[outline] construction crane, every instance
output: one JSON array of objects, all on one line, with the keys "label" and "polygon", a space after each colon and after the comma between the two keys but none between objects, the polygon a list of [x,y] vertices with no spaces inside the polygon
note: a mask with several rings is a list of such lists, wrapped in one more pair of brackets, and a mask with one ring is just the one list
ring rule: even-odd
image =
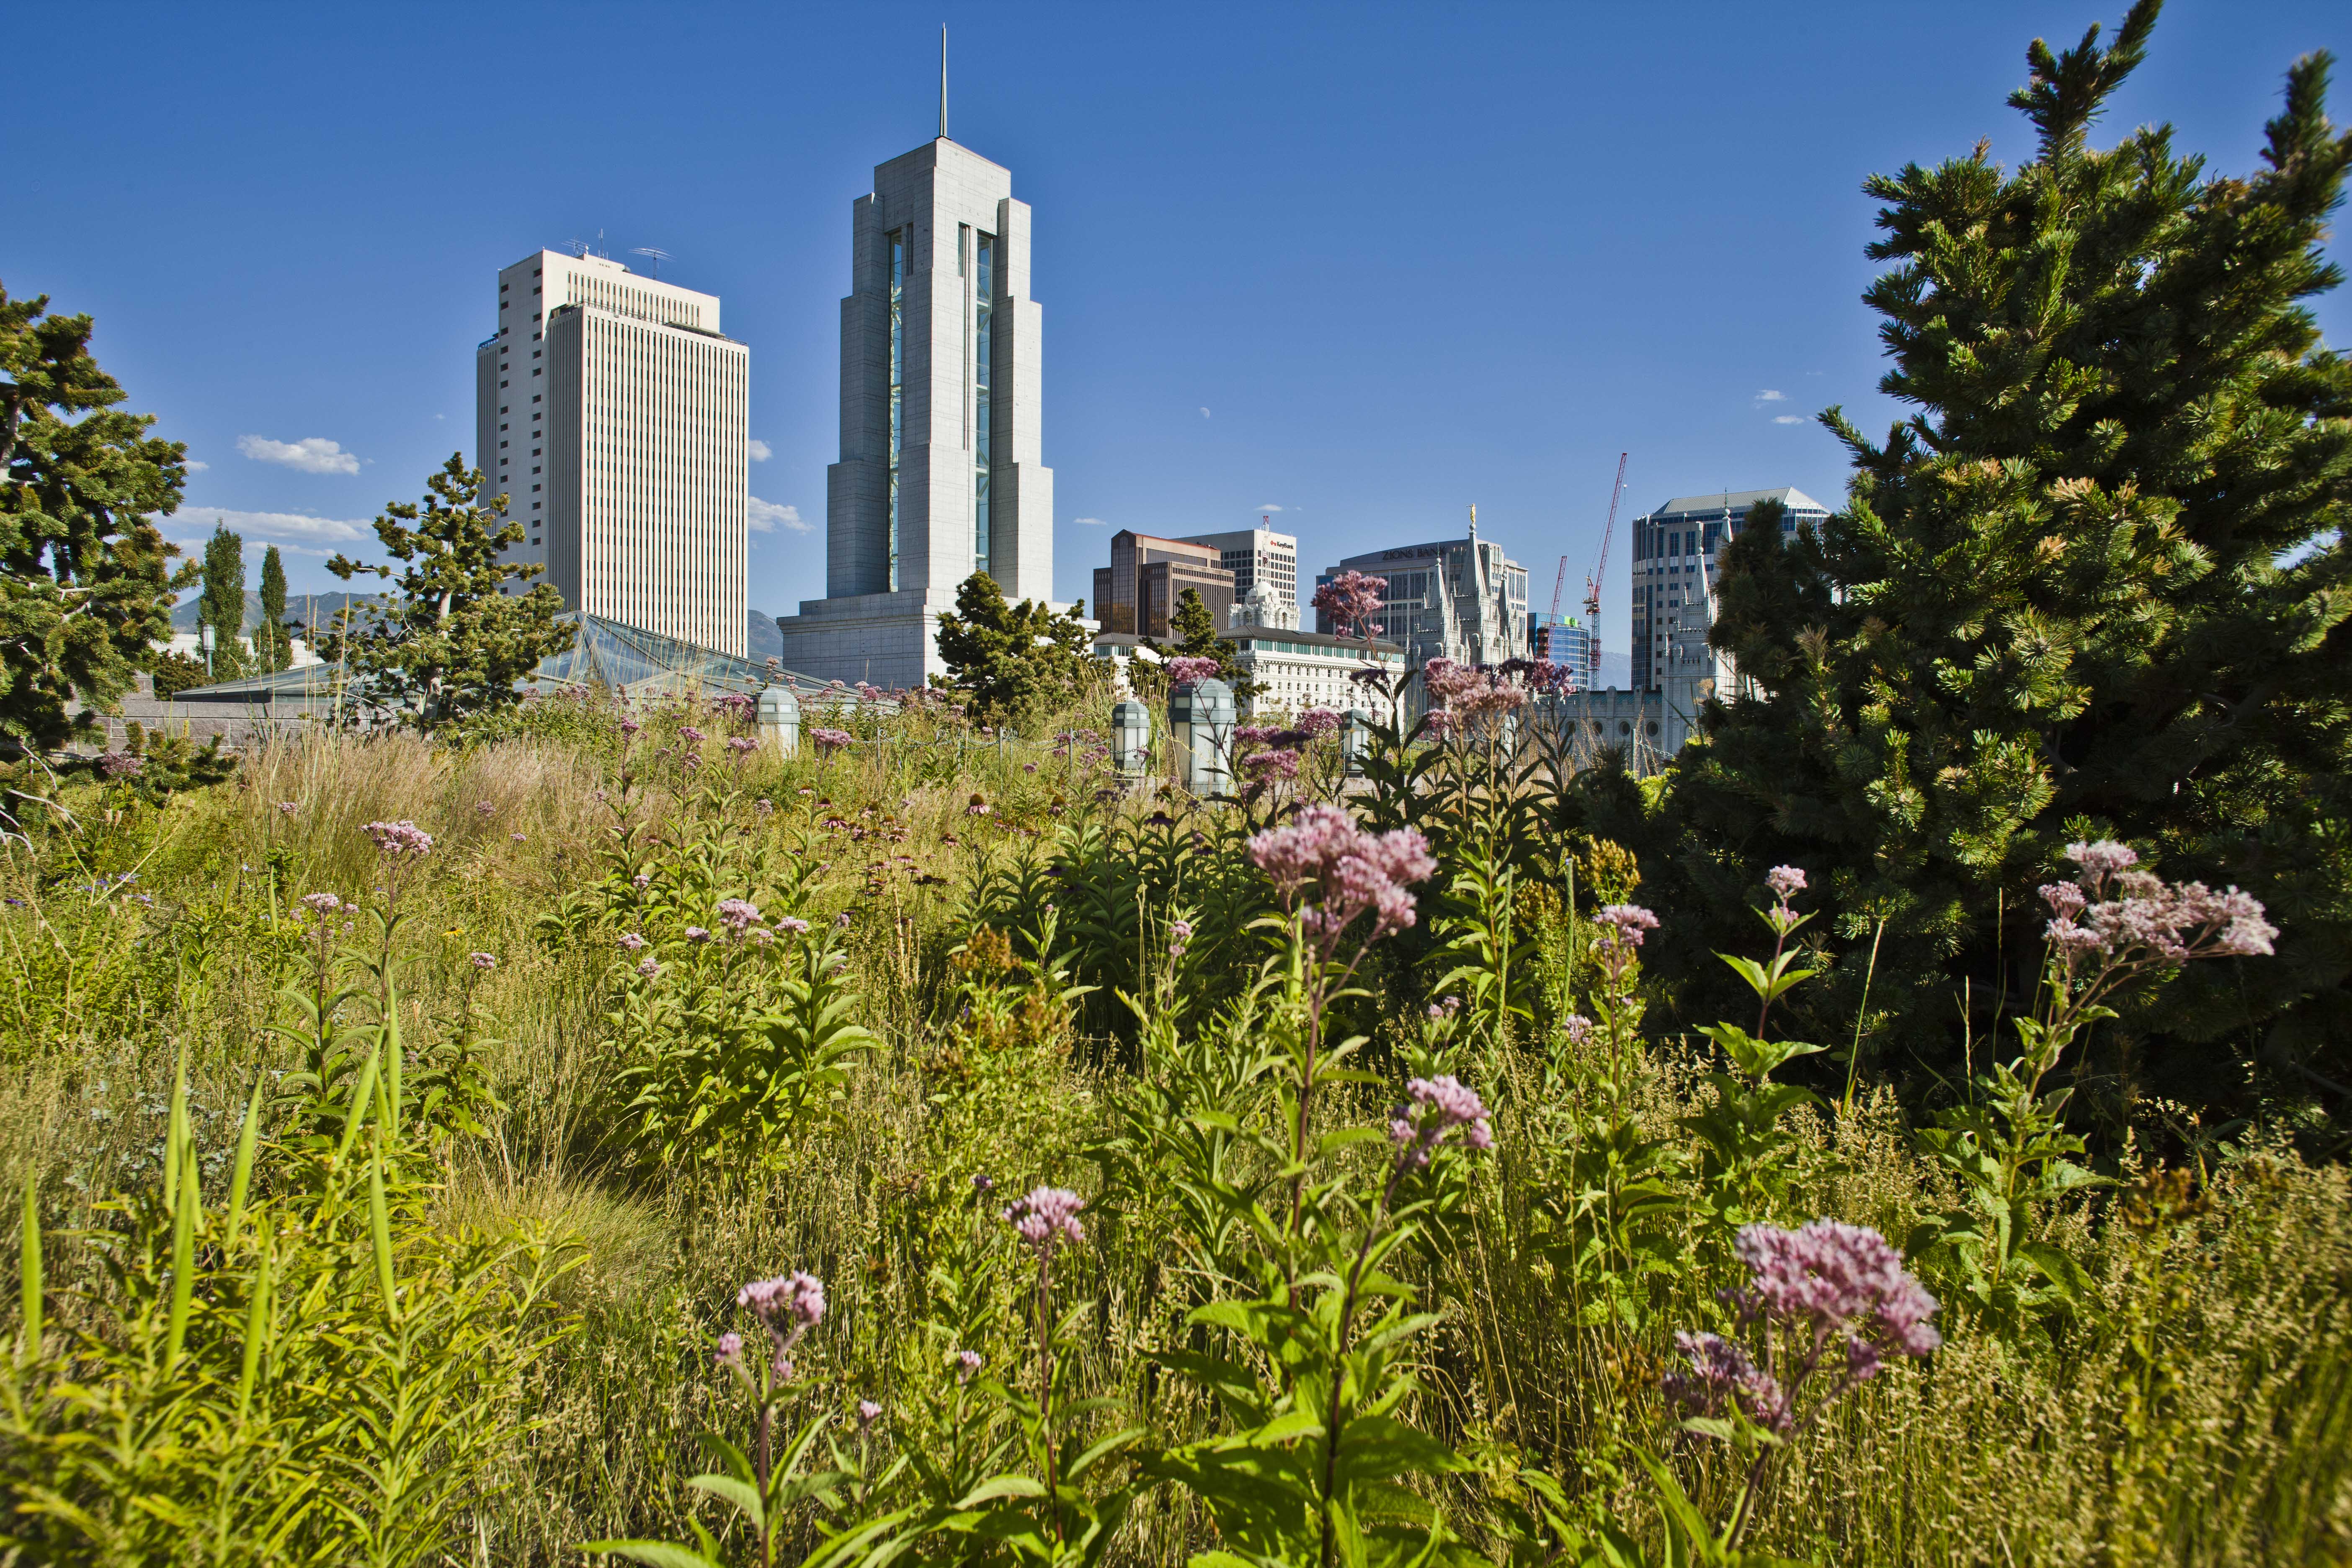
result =
[{"label": "construction crane", "polygon": [[1597,679],[1601,655],[1600,623],[1601,593],[1613,536],[1614,521],[1624,488],[1623,478],[1628,454],[1621,450],[1604,530],[1604,536],[1597,564],[1586,580],[1584,605],[1587,618],[1589,669],[1584,689],[1591,689]]}]

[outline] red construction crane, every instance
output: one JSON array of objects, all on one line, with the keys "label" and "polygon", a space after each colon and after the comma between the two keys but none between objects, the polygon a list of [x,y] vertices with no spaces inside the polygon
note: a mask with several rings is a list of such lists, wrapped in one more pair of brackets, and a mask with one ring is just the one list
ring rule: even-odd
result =
[{"label": "red construction crane", "polygon": [[1614,521],[1623,489],[1623,478],[1628,454],[1622,451],[1614,480],[1601,552],[1594,571],[1587,577],[1584,603],[1587,619],[1588,645],[1591,668],[1585,686],[1590,690],[1597,678],[1601,656],[1600,622],[1601,594],[1613,536]]}]

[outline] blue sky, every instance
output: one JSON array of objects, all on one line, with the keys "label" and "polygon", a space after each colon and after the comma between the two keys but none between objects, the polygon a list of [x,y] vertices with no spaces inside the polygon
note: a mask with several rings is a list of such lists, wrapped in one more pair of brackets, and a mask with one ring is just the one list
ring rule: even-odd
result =
[{"label": "blue sky", "polygon": [[[823,592],[824,467],[836,454],[837,300],[846,289],[849,206],[877,164],[932,134],[938,25],[950,25],[954,137],[1007,167],[1035,214],[1034,293],[1045,310],[1045,461],[1056,470],[1056,592],[1083,595],[1116,527],[1176,533],[1244,526],[1265,510],[1300,537],[1307,571],[1357,550],[1460,532],[1467,508],[1532,571],[1540,608],[1565,552],[1571,601],[1596,550],[1618,451],[1629,449],[1627,515],[1681,493],[1793,483],[1833,505],[1843,489],[1842,452],[1809,416],[1832,402],[1883,427],[1874,323],[1857,298],[1871,276],[1865,174],[1962,153],[1980,136],[2013,163],[2030,145],[2005,98],[2037,33],[2067,43],[2123,4],[1791,5],[1021,5],[47,7],[41,52],[88,94],[73,111],[10,116],[0,283],[97,316],[100,359],[200,461],[177,538],[201,538],[216,510],[244,514],[247,543],[285,542],[296,590],[333,586],[320,562],[457,448],[471,456],[472,346],[492,330],[497,268],[576,237],[671,252],[664,277],[721,295],[727,331],[752,349],[752,492],[785,521],[752,537],[751,604],[779,613]],[[2352,5],[2177,0],[2100,138],[2165,119],[2221,173],[2250,170],[2288,62],[2314,47],[2352,56]],[[1622,649],[1627,580],[1622,535],[1604,607],[1604,637]],[[2330,342],[2352,339],[2352,300],[2319,306]],[[2352,119],[2350,71],[2341,72],[2334,118]]]}]

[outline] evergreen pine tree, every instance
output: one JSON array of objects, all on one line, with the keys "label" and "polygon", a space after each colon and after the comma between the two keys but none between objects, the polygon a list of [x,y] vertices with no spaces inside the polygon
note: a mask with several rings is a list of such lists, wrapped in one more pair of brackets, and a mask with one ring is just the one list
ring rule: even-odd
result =
[{"label": "evergreen pine tree", "polygon": [[94,714],[110,707],[155,659],[152,643],[169,641],[172,601],[194,578],[190,568],[175,574],[168,563],[176,553],[150,519],[176,510],[185,482],[184,447],[146,436],[153,417],[118,411],[125,394],[89,354],[91,318],[48,316],[47,297],[13,300],[0,289],[0,373],[16,383],[13,392],[0,391],[0,736],[37,752],[95,734]]},{"label": "evergreen pine tree", "polygon": [[367,573],[395,581],[392,601],[363,624],[326,636],[320,653],[329,662],[348,661],[353,698],[427,731],[469,714],[509,706],[521,700],[517,685],[547,656],[570,648],[577,628],[555,620],[562,609],[561,595],[546,583],[509,594],[507,584],[524,584],[541,572],[538,565],[501,562],[500,551],[526,536],[520,522],[499,523],[507,498],[483,499],[484,477],[456,454],[430,479],[424,504],[392,503],[373,524],[378,539],[403,569],[366,564],[338,554],[327,568],[345,581]]},{"label": "evergreen pine tree", "polygon": [[[199,625],[214,628],[215,645],[211,663],[211,678],[216,681],[235,679],[245,672],[246,659],[240,644],[245,616],[245,569],[241,536],[218,524],[205,549],[202,563],[202,590],[199,604]],[[266,644],[257,634],[254,651],[258,657]]]},{"label": "evergreen pine tree", "polygon": [[1834,409],[1823,416],[1858,465],[1843,510],[1785,543],[1778,518],[1760,509],[1725,553],[1716,640],[1741,677],[1680,764],[1651,862],[1672,888],[1685,1008],[1706,1017],[1730,994],[1708,949],[1732,945],[1773,864],[1801,865],[1841,921],[1832,984],[1812,988],[1820,1040],[1843,1038],[1867,981],[1881,1058],[1938,1070],[1975,1039],[2030,1006],[2046,914],[2036,895],[2073,839],[2119,837],[2173,878],[2241,886],[2263,899],[2284,932],[2277,956],[2198,966],[2103,1037],[2126,1075],[2151,1068],[2170,1091],[2210,1103],[2239,1092],[2258,1058],[2292,1087],[2344,1079],[2352,1026],[2352,591],[2343,527],[2352,511],[2352,365],[2321,345],[2305,300],[2339,281],[2319,249],[2352,150],[2324,117],[2325,56],[2295,63],[2257,174],[2214,179],[2155,126],[2103,153],[2086,146],[2086,130],[2145,50],[2158,5],[2139,0],[2110,46],[2030,49],[2031,85],[2012,97],[2039,132],[2037,155],[2012,174],[1973,154],[1868,182],[1883,206],[1873,257],[1894,264],[1868,291],[1892,362],[1882,388],[1919,410],[1874,444]]},{"label": "evergreen pine tree", "polygon": [[260,617],[256,629],[256,647],[260,668],[268,671],[287,670],[291,665],[290,633],[285,624],[287,599],[287,582],[278,548],[272,544],[266,551],[259,584]]},{"label": "evergreen pine tree", "polygon": [[956,610],[939,616],[936,645],[952,684],[971,691],[975,713],[1002,718],[1068,699],[1079,690],[1089,671],[1088,636],[1081,622],[1082,602],[1062,616],[1055,616],[1048,605],[1025,599],[1012,606],[993,577],[980,572],[959,586]]}]

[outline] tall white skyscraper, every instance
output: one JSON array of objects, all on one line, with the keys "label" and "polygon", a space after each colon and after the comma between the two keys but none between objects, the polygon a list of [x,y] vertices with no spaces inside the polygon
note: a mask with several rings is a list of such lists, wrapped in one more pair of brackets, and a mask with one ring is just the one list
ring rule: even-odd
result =
[{"label": "tall white skyscraper", "polygon": [[1009,599],[1049,601],[1052,590],[1052,473],[1041,461],[1041,308],[1030,297],[1030,207],[1012,197],[1010,173],[942,136],[876,169],[873,191],[853,203],[853,292],[842,301],[841,459],[828,469],[826,597],[803,601],[798,616],[779,617],[787,668],[830,679],[909,687],[943,669],[936,652],[936,618],[975,571],[992,575]]},{"label": "tall white skyscraper", "polygon": [[1220,550],[1222,567],[1235,574],[1234,590],[1237,601],[1248,596],[1255,588],[1265,586],[1275,600],[1287,605],[1295,619],[1298,608],[1297,538],[1263,526],[1255,529],[1183,536],[1182,542],[1205,545]]},{"label": "tall white skyscraper", "polygon": [[499,274],[499,331],[478,350],[478,465],[528,533],[508,558],[540,563],[569,607],[740,657],[747,652],[748,347],[720,335],[719,298],[640,276],[604,257],[539,251]]}]

